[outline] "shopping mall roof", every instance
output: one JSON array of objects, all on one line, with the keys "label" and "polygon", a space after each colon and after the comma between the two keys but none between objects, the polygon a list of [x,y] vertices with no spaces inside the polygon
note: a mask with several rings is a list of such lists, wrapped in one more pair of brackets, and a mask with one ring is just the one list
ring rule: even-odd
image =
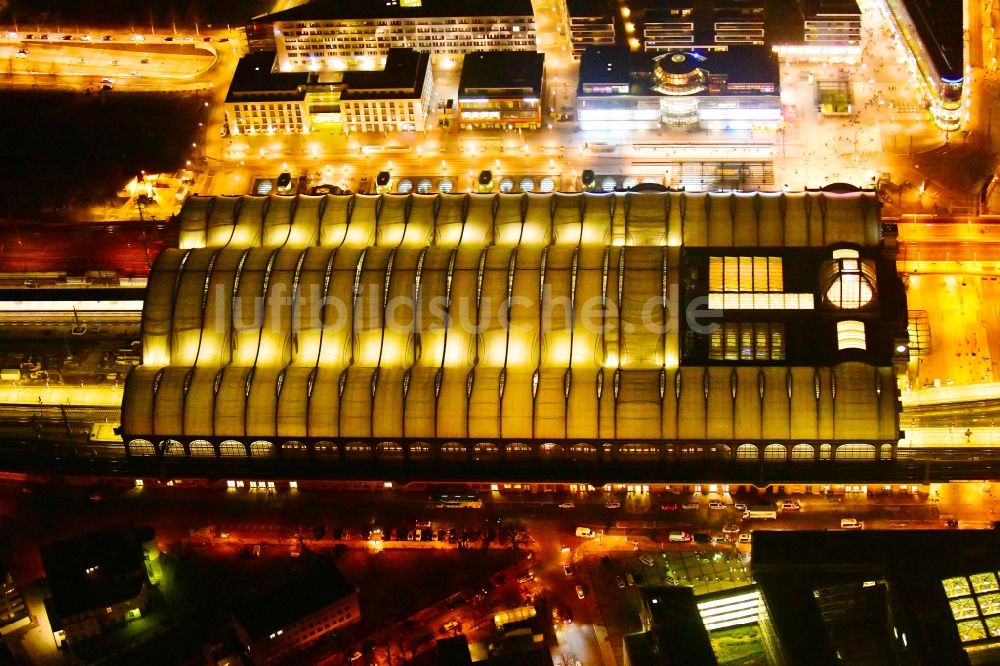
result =
[{"label": "shopping mall roof", "polygon": [[631,85],[632,79],[630,49],[622,44],[613,46],[591,46],[586,48],[581,55],[579,70],[579,94],[584,94],[584,85]]},{"label": "shopping mall roof", "polygon": [[465,55],[463,60],[458,92],[460,97],[506,98],[511,97],[541,97],[544,71],[544,54],[524,51],[477,51]]},{"label": "shopping mall roof", "polygon": [[374,2],[367,2],[336,0],[314,0],[292,8],[262,17],[258,20],[265,22],[315,20],[358,19],[384,19],[511,16],[534,16],[530,0],[506,0],[500,3],[472,2],[465,0],[419,0],[415,2],[397,2],[393,0]]}]

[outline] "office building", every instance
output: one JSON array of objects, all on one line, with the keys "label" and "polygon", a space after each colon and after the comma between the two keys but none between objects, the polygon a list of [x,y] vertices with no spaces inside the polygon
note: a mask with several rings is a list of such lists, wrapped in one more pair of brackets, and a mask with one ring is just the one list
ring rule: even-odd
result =
[{"label": "office building", "polygon": [[122,525],[85,534],[81,536],[41,546],[41,559],[51,596],[43,601],[57,645],[66,642],[71,644],[91,638],[141,617],[149,608],[151,591],[146,565],[147,556],[142,542],[152,540],[152,534],[140,537],[140,532],[129,526]]},{"label": "office building", "polygon": [[1,562],[0,564],[0,635],[4,635],[30,623],[31,619],[21,594],[11,574]]},{"label": "office building", "polygon": [[858,45],[861,40],[861,12],[855,0],[804,0],[804,21],[803,25],[804,41],[806,45],[827,46]]},{"label": "office building", "polygon": [[576,59],[580,57],[585,49],[592,46],[609,46],[614,44],[616,36],[615,19],[611,3],[606,0],[566,0],[569,22],[570,38],[573,48],[573,54]]},{"label": "office building", "polygon": [[[411,475],[435,478],[496,460],[543,475],[569,462],[642,465],[650,472],[685,457],[741,462],[892,461],[900,435],[896,370],[907,358],[905,293],[887,249],[875,192],[717,193],[646,191],[616,193],[436,194],[269,197],[191,197],[180,214],[180,248],[162,252],[151,274],[143,314],[143,363],[128,376],[123,403],[123,436],[130,456],[299,459],[317,474],[325,462],[406,465]],[[714,309],[706,329],[694,313],[702,302]]]},{"label": "office building", "polygon": [[[581,60],[577,101],[577,114],[581,131],[602,130],[620,131],[657,129],[663,126],[689,126],[704,129],[777,129],[782,121],[777,58],[766,47],[738,46],[705,52],[691,51],[676,51],[655,55],[632,53],[624,46],[587,49]],[[626,75],[631,79],[626,88]]]},{"label": "office building", "polygon": [[480,50],[536,50],[534,14],[530,0],[513,0],[497,5],[456,0],[406,0],[371,3],[316,0],[255,20],[253,34],[258,35],[266,25],[272,28],[279,71],[319,71],[325,69],[373,69],[378,58],[386,56],[390,48],[410,48],[435,54],[463,54]]},{"label": "office building", "polygon": [[281,662],[331,633],[361,621],[357,588],[346,578],[329,558],[321,557],[313,561],[303,561],[304,571],[293,571],[286,580],[269,581],[247,598],[233,614],[233,628],[243,644],[249,647],[248,655],[254,664],[261,665]]},{"label": "office building", "polygon": [[325,127],[348,132],[387,131],[411,131],[423,128],[433,90],[430,55],[409,49],[390,49],[382,69],[373,71],[274,72],[275,52],[252,53],[240,59],[226,99],[226,120],[229,131],[234,136],[248,134],[307,134],[315,128]]},{"label": "office building", "polygon": [[433,89],[430,54],[418,52],[411,49],[393,48],[388,51],[384,68],[380,71],[350,71],[343,74],[342,83],[344,88],[339,97],[339,102],[344,130],[349,132],[414,131],[424,128]]},{"label": "office building", "polygon": [[642,631],[623,636],[623,666],[665,666],[681,663],[697,666],[714,666],[717,662],[707,631],[699,613],[692,587],[640,587],[640,608],[639,615]]},{"label": "office building", "polygon": [[765,10],[761,0],[667,0],[666,2],[648,3],[643,12],[635,14],[636,20],[641,22],[643,47],[645,51],[657,51],[703,49],[713,49],[730,45],[763,45],[765,41]]},{"label": "office building", "polygon": [[461,129],[537,129],[541,126],[544,95],[544,54],[523,52],[474,52],[464,58],[458,93],[458,121]]},{"label": "office building", "polygon": [[783,531],[757,530],[753,532],[751,570],[760,590],[785,664],[891,663],[896,664],[993,664],[1000,660],[1000,536],[995,529],[964,529]]},{"label": "office building", "polygon": [[239,60],[225,102],[226,122],[231,135],[267,133],[308,133],[310,129],[310,119],[305,89],[310,80],[307,73],[272,73],[275,56],[275,52],[259,52],[247,55]]}]

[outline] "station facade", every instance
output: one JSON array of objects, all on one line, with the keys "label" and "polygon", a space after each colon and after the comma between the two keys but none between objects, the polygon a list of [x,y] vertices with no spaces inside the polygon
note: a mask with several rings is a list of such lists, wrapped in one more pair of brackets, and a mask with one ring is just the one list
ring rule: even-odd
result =
[{"label": "station facade", "polygon": [[131,456],[354,459],[383,463],[565,460],[659,462],[696,458],[724,461],[892,460],[900,436],[895,368],[907,359],[905,297],[884,237],[874,192],[717,193],[648,192],[191,197],[181,213],[180,249],[162,252],[151,274],[143,317],[143,363],[128,376],[123,407],[123,436]]}]

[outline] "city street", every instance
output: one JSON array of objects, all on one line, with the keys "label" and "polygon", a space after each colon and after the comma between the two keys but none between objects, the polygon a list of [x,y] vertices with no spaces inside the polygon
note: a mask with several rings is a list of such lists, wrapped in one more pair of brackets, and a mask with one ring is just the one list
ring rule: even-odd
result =
[{"label": "city street", "polygon": [[[635,493],[573,493],[574,509],[558,508],[566,495],[493,493],[484,497],[484,509],[436,509],[426,493],[386,491],[331,491],[317,490],[235,491],[146,486],[127,491],[98,491],[85,487],[49,487],[27,494],[18,483],[0,485],[0,559],[15,563],[14,578],[30,582],[41,575],[36,544],[125,521],[155,526],[161,547],[169,554],[179,545],[236,563],[242,546],[260,544],[275,558],[291,552],[301,533],[304,548],[326,551],[338,543],[349,545],[351,571],[369,571],[389,550],[379,555],[365,538],[372,526],[380,526],[387,538],[391,529],[429,521],[434,529],[477,530],[513,519],[522,522],[532,540],[534,582],[502,584],[488,599],[507,599],[508,608],[522,594],[543,594],[555,608],[569,608],[574,622],[558,627],[552,655],[572,654],[586,664],[620,662],[607,659],[610,654],[620,655],[620,636],[638,629],[637,598],[631,587],[619,590],[614,577],[643,572],[646,585],[671,577],[705,591],[746,582],[745,546],[666,543],[666,531],[673,529],[721,535],[724,524],[735,523],[747,534],[756,529],[836,529],[844,517],[858,518],[869,529],[943,529],[945,517],[959,520],[959,528],[986,529],[1000,504],[993,497],[995,485],[976,482],[930,486],[925,494],[898,493],[886,495],[871,486],[866,493],[799,496],[801,512],[780,512],[777,520],[742,521],[732,502],[774,505],[779,496],[733,497],[723,492],[695,496],[699,510],[661,510],[660,504],[686,501],[687,495]],[[458,569],[438,583],[440,592],[427,591],[418,601],[428,607],[441,602],[439,610],[422,613],[410,636],[415,639],[426,632],[436,634],[445,621],[462,617],[463,630],[489,620],[489,603],[474,614],[457,606],[454,610],[442,605],[460,589],[474,583]],[[399,547],[419,550],[429,557],[454,558],[456,546],[434,542],[415,544],[403,541]],[[647,551],[671,566],[648,568],[635,559]],[[592,527],[600,536],[592,540],[574,536],[578,526]],[[729,506],[722,511],[708,508],[708,499],[719,498]],[[344,541],[330,540],[338,528],[354,536]],[[610,496],[623,502],[620,510],[603,506]],[[314,526],[324,525],[323,540],[315,541]],[[577,599],[576,584],[584,587],[585,599]],[[563,564],[573,564],[570,577],[563,570]],[[721,552],[721,559],[698,559]],[[716,573],[706,574],[703,566],[716,567]],[[50,509],[60,505],[57,520]]]}]

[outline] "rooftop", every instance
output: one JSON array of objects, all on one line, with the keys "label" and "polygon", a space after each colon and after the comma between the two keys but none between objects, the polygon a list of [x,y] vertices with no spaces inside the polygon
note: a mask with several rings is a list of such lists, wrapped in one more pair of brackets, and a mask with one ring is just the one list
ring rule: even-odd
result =
[{"label": "rooftop", "polygon": [[233,612],[237,619],[250,636],[256,638],[265,637],[357,592],[357,588],[343,575],[329,557],[308,557],[301,560],[304,571],[290,570],[288,577],[262,589],[248,590],[247,603],[242,604]]},{"label": "rooftop", "polygon": [[579,71],[580,88],[582,92],[584,83],[591,84],[630,84],[632,79],[631,72],[631,61],[629,47],[622,45],[611,46],[589,47],[585,49],[581,57]]},{"label": "rooftop", "polygon": [[[581,58],[579,81],[581,95],[585,85],[629,82],[629,75],[636,84],[631,94],[646,95],[658,95],[651,88],[650,75],[657,66],[671,74],[684,74],[699,68],[713,75],[724,75],[727,84],[760,84],[773,83],[777,96],[780,82],[778,59],[768,46],[730,46],[727,50],[715,51],[704,50],[653,52],[630,54],[628,48],[623,46],[591,47],[585,50]],[[754,94],[749,91],[740,91],[739,94]]]},{"label": "rooftop", "polygon": [[838,16],[855,16],[860,20],[861,12],[856,0],[803,0],[803,13],[806,20],[813,19],[818,17],[835,15]]},{"label": "rooftop", "polygon": [[226,101],[231,103],[242,97],[254,97],[265,95],[270,99],[302,100],[305,94],[300,88],[308,83],[310,75],[306,73],[296,73],[272,72],[276,54],[272,51],[248,54],[240,59],[229,88]]},{"label": "rooftop", "polygon": [[[752,548],[752,571],[763,592],[788,663],[838,664],[837,654],[847,661],[926,663],[969,663],[963,649],[995,649],[987,636],[996,636],[992,629],[982,639],[960,640],[958,610],[965,607],[952,597],[972,598],[972,588],[981,582],[990,584],[976,591],[995,596],[998,586],[995,574],[1000,568],[1000,533],[995,530],[877,530],[781,531],[755,530]],[[946,589],[945,579],[973,580],[968,592]],[[983,581],[974,580],[983,571]]]},{"label": "rooftop", "polygon": [[377,19],[459,17],[500,16],[534,16],[530,0],[508,0],[502,3],[469,2],[465,0],[418,0],[416,6],[403,6],[399,0],[384,0],[376,2],[367,2],[356,0],[317,0],[263,17],[261,21],[283,21],[357,19]]},{"label": "rooftop", "polygon": [[606,17],[613,20],[614,14],[611,4],[608,0],[566,0],[567,4],[568,13],[570,17]]},{"label": "rooftop", "polygon": [[147,579],[143,549],[134,529],[128,525],[119,525],[62,541],[40,546],[41,559],[52,596],[46,604],[54,618],[66,617],[95,608],[102,608],[137,596]]},{"label": "rooftop", "polygon": [[343,74],[342,82],[346,87],[341,96],[341,100],[383,98],[403,98],[420,97],[428,71],[429,53],[416,51],[408,48],[389,48],[384,68],[376,71],[348,71]]},{"label": "rooftop", "polygon": [[645,637],[626,637],[632,663],[645,664],[688,664],[692,666],[716,664],[716,658],[696,604],[692,587],[665,587],[643,587],[640,591],[643,604],[651,619],[652,627]]},{"label": "rooftop", "polygon": [[544,54],[524,51],[478,51],[466,55],[463,62],[458,95],[465,96],[501,97],[508,96],[529,96],[540,97],[544,70]]},{"label": "rooftop", "polygon": [[900,0],[916,27],[918,34],[940,75],[945,78],[960,79],[964,76],[963,5],[959,0]]}]

